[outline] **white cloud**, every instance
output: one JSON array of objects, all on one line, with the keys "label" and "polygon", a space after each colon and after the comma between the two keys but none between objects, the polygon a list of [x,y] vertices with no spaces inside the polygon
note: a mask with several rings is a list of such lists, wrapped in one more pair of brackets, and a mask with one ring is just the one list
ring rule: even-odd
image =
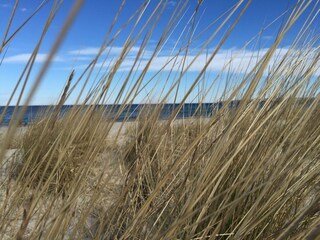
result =
[{"label": "white cloud", "polygon": [[73,55],[72,60],[79,61],[92,61],[93,59],[93,57],[89,56],[74,56]]},{"label": "white cloud", "polygon": [[[268,49],[261,49],[258,51],[245,50],[240,52],[238,51],[240,50],[232,49],[221,50],[221,51],[217,53],[213,60],[208,66],[207,70],[215,72],[226,71],[230,68],[226,67],[225,69],[226,64],[232,59],[230,66],[233,73],[244,73],[251,70],[261,58],[263,56],[267,53]],[[172,57],[168,56],[156,56],[153,60],[147,71],[158,71],[164,67],[163,71],[169,71],[171,70],[176,71],[180,71],[179,66],[185,57],[178,55],[175,67],[173,65],[174,61],[172,61],[166,66],[165,66]],[[205,54],[200,54],[199,56],[191,66],[187,72],[200,72],[204,67],[207,61],[208,56]],[[276,50],[274,55],[271,59],[266,69],[267,69],[273,65],[278,63],[287,52],[289,48],[280,48]],[[134,64],[134,58],[126,58],[122,63],[119,70],[122,71],[129,71]],[[143,58],[136,66],[136,70],[143,70],[147,65],[149,59]],[[190,55],[186,57],[186,66],[191,63],[195,56],[196,55]],[[106,67],[113,64],[115,60],[110,60],[106,62],[104,64],[105,68]],[[311,64],[311,61],[301,56],[305,60],[305,65]],[[96,63],[96,67],[101,67],[102,62]],[[320,70],[318,65],[318,70],[314,73],[319,76]],[[312,54],[308,57],[312,58]],[[79,67],[86,67],[83,65]],[[296,53],[298,54],[298,50]]]},{"label": "white cloud", "polygon": [[27,10],[27,8],[21,8],[20,11],[22,12],[26,12]]},{"label": "white cloud", "polygon": [[[30,53],[23,53],[25,54],[20,54],[11,56],[4,58],[3,63],[19,64],[20,63],[27,63],[30,58],[32,54]],[[39,53],[36,58],[35,61],[36,63],[40,63],[45,61],[47,59],[48,55],[48,54]],[[55,62],[60,62],[64,60],[61,57],[57,56],[54,59]]]},{"label": "white cloud", "polygon": [[94,55],[98,54],[100,48],[93,47],[90,47],[86,48],[74,50],[69,51],[68,53],[72,55]]},{"label": "white cloud", "polygon": [[[100,47],[85,47],[87,48],[78,49],[69,51],[68,54],[73,55],[92,56],[96,55],[99,53],[100,49]],[[111,48],[105,48],[107,49],[103,52],[107,54],[110,50],[110,55],[118,55],[123,51],[123,47],[120,47],[116,46]],[[133,54],[138,52],[139,51],[139,47],[132,47],[130,50],[129,54]]]}]

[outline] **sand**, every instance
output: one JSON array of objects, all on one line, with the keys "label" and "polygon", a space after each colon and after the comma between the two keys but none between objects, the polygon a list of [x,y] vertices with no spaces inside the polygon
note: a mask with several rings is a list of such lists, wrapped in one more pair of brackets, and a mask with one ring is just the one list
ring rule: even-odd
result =
[{"label": "sand", "polygon": [[[107,184],[110,187],[101,190],[103,195],[109,197],[104,199],[104,207],[112,204],[114,197],[109,188],[117,189],[117,186],[122,186],[125,179],[125,172],[120,161],[118,148],[122,144],[126,143],[127,134],[125,134],[128,128],[132,127],[138,122],[134,121],[132,122],[115,122],[109,132],[107,138],[112,144],[110,144],[114,149],[110,151],[110,149],[100,154],[99,153],[96,169],[93,169],[93,172],[100,173],[103,165],[107,164],[104,171]],[[12,189],[14,189],[16,184],[14,180],[8,181],[8,176],[11,171],[12,163],[21,159],[21,151],[18,147],[19,145],[15,146],[11,144],[9,149],[5,152],[5,157],[1,163],[0,168],[0,210],[3,206],[2,205],[6,198],[7,183],[12,184]],[[15,222],[9,224],[8,229],[6,230],[2,239],[14,239],[22,220],[23,205],[13,214],[17,216]],[[19,126],[13,139],[17,139],[21,138],[28,128],[28,126]],[[41,201],[39,204],[39,212],[44,212],[50,201],[46,200]],[[25,237],[30,233],[36,224],[36,220],[32,218],[29,224]],[[8,127],[0,127],[0,144],[8,130]],[[95,219],[91,216],[88,217],[87,227],[90,228],[94,225]],[[79,200],[80,205],[88,201],[85,197],[81,196]],[[175,123],[182,123],[190,120],[176,120]],[[81,209],[75,209],[75,216],[80,213]],[[72,223],[68,228],[67,233],[72,231]],[[28,196],[25,197],[24,202],[28,200]],[[57,202],[57,209],[59,207],[60,202]],[[90,193],[85,193],[84,196],[90,195]],[[109,176],[113,176],[110,179]]]},{"label": "sand", "polygon": [[[14,190],[15,188],[15,180],[8,181],[8,177],[10,174],[13,164],[21,158],[21,150],[17,148],[18,144],[10,144],[9,149],[6,150],[4,159],[0,163],[0,210],[4,207],[2,204],[6,203],[8,184],[10,184]],[[105,161],[105,159],[109,159],[106,169],[107,170],[106,177],[108,174],[112,174],[112,179],[107,183],[110,185],[120,185],[122,180],[122,173],[121,164],[117,161],[117,157],[115,155],[113,151],[107,151],[99,155],[99,162],[101,162],[101,166]],[[0,234],[4,234],[1,239],[14,239],[17,232],[20,226],[22,221],[23,211],[23,205],[18,209],[16,209],[16,213],[17,219],[13,220],[7,227],[9,227],[3,232]],[[124,134],[127,128],[135,123],[132,122],[125,123],[117,122],[113,124],[108,135],[108,139],[113,142],[116,136],[118,135],[117,142],[124,142]],[[13,141],[14,142],[21,138],[28,128],[28,126],[22,126],[18,127],[15,135]],[[32,231],[36,224],[36,219],[32,218],[29,223],[26,232],[25,236],[28,236]],[[0,129],[0,145],[3,140],[8,130],[8,127],[2,126]],[[44,213],[46,207],[51,201],[43,202],[44,200],[39,203],[40,208],[37,210]],[[90,215],[87,224],[88,228],[94,224],[95,220]],[[85,202],[89,200],[81,198],[78,202]],[[67,232],[72,232],[72,223],[69,227]],[[60,203],[59,201],[56,203],[58,208]],[[97,169],[98,174],[102,169]],[[27,195],[23,202],[27,201]],[[76,215],[81,213],[75,212],[75,216]],[[103,190],[108,192],[108,189]],[[79,209],[76,211],[80,211]],[[67,236],[64,237],[68,238]]]}]

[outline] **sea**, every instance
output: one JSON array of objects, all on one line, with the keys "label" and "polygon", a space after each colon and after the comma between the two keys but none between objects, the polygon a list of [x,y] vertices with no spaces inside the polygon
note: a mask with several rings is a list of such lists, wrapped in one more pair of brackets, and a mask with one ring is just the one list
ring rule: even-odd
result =
[{"label": "sea", "polygon": [[[102,105],[96,106],[96,108],[103,108],[107,118],[118,121],[128,121],[137,119],[142,109],[153,109],[159,105],[156,104],[134,104],[125,106],[119,105]],[[223,102],[219,102],[215,103],[187,103],[183,104],[181,108],[178,112],[176,118],[180,119],[183,118],[188,118],[196,116],[210,117],[215,112],[223,107]],[[28,106],[26,111],[20,124],[27,125],[36,121],[55,107],[47,105],[35,105],[33,106]],[[5,107],[0,105],[0,117],[4,113],[3,121],[0,124],[7,127],[12,119],[12,117],[16,106],[9,106],[6,110],[4,114]],[[166,119],[170,117],[176,110],[180,104],[163,104],[160,114],[160,119]],[[70,105],[65,105],[61,108],[59,116],[61,117],[69,111],[74,106]],[[239,101],[234,101],[230,103],[230,108],[239,106]],[[122,106],[124,108],[120,115],[118,113]],[[16,111],[20,111],[22,108],[20,105]]]}]

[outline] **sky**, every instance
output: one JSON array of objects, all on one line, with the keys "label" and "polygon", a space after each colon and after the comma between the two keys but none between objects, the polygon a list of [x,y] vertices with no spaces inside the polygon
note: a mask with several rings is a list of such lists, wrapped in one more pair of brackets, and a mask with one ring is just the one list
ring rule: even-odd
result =
[{"label": "sky", "polygon": [[[31,103],[37,105],[54,104],[58,97],[72,69],[75,69],[75,79],[80,76],[82,72],[88,64],[96,55],[123,0],[85,0],[81,9],[63,42]],[[287,16],[286,10],[290,9],[296,2],[292,0],[253,0],[235,28],[216,56],[209,69],[213,73],[219,73],[227,60],[243,47],[252,37],[256,36],[258,32],[280,16],[278,20],[266,30],[235,59],[234,65],[238,67],[233,70],[241,74],[244,70],[239,67],[252,56],[265,53],[274,41],[282,22],[283,18]],[[41,10],[29,21],[2,52],[0,56],[2,63],[0,67],[0,105],[6,105],[11,93],[40,37],[53,4],[55,0],[48,0]],[[26,95],[43,64],[71,9],[75,1],[71,0],[65,0],[62,4],[47,32],[42,43],[33,69],[26,87]],[[190,0],[179,21],[149,68],[146,78],[150,77],[161,68],[183,40],[180,35],[188,24],[190,17],[196,8],[198,0]],[[203,0],[198,12],[195,28],[195,36],[199,33],[222,14],[236,4],[237,0]],[[178,0],[169,0],[147,44],[144,57],[138,69],[143,69],[166,28],[168,22],[178,3]],[[43,0],[20,0],[9,32],[9,36],[36,10]],[[111,33],[109,39],[125,24],[128,19],[145,1],[141,0],[127,0]],[[122,31],[114,42],[107,60],[104,69],[116,59],[122,51],[124,43],[133,28],[133,23],[129,23]],[[146,32],[137,40],[117,73],[114,88],[118,89],[116,85],[122,81],[121,76],[130,70]],[[16,0],[0,0],[0,39],[2,40]],[[191,44],[187,61],[189,63],[199,50],[223,21],[223,18],[201,35]],[[291,29],[277,50],[279,54],[283,53],[291,43],[306,19],[308,13],[304,13]],[[204,51],[189,69],[183,88],[186,89],[201,70],[207,56]],[[235,15],[226,24],[206,48],[206,53],[211,53],[215,48],[228,28],[234,20]],[[132,36],[137,34],[159,2],[155,0],[151,0]],[[75,92],[68,100],[68,104],[74,103],[81,89],[79,86]],[[319,33],[319,27],[316,20],[312,27],[315,32]],[[97,64],[96,73],[102,64],[102,58]],[[315,6],[315,2],[308,7],[308,11]],[[17,94],[11,104],[15,104],[17,100]],[[143,95],[135,101],[143,101]],[[172,68],[170,64],[164,72]],[[179,68],[172,67],[176,72]],[[90,81],[95,81],[93,75]],[[146,91],[152,89],[151,85]],[[156,88],[155,92],[161,90]],[[112,95],[109,101],[112,101]]]}]

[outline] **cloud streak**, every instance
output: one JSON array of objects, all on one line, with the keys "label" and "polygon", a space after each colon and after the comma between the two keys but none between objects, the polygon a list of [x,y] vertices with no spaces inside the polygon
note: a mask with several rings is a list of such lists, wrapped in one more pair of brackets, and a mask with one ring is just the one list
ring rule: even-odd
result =
[{"label": "cloud streak", "polygon": [[[269,49],[247,50],[239,51],[239,49],[231,48],[219,51],[207,68],[208,71],[218,72],[229,71],[242,74],[252,70],[259,60],[267,53]],[[193,61],[196,55],[197,51],[192,52],[186,57],[181,55],[172,60],[173,56],[167,52],[163,52],[154,57],[148,69],[149,72],[156,72],[160,70],[164,72],[173,71],[181,71],[181,63],[185,60],[185,68],[190,64],[191,64],[187,72],[201,72],[207,63],[208,55],[204,53],[200,54],[194,62]],[[85,63],[89,63],[96,55],[99,51],[99,47],[87,47],[87,48],[72,50],[65,53],[54,58],[53,62],[79,62],[78,68],[84,68],[86,67]],[[117,46],[105,51],[101,57],[101,59],[105,59],[106,54],[109,50],[110,52],[109,56],[105,62],[100,61],[96,64],[96,68],[112,66],[123,50],[122,47]],[[135,57],[139,51],[139,47],[133,47],[123,61],[118,70],[120,72],[130,71],[134,65]],[[23,53],[21,54],[6,57],[3,61],[4,64],[25,64],[31,56],[31,53]],[[288,48],[277,48],[266,69],[273,69],[273,64],[275,67],[288,51]],[[146,49],[144,54],[135,66],[135,70],[140,71],[145,69],[151,56],[153,50]],[[313,51],[311,50],[309,56],[300,56],[300,60],[304,60],[306,66],[312,64]],[[41,63],[45,61],[48,55],[44,53],[39,53],[36,58],[35,63]],[[291,54],[299,55],[299,50],[293,50]],[[320,71],[319,66],[315,66],[317,69],[315,74],[319,75]],[[297,60],[297,58],[291,56],[292,61]],[[213,49],[209,50],[209,56],[213,51]]]},{"label": "cloud streak", "polygon": [[[267,53],[268,49],[262,49],[254,51],[246,50],[240,52],[235,49],[226,49],[217,53],[212,62],[208,65],[207,70],[215,72],[228,71],[230,66],[231,68],[232,73],[245,73],[253,69],[253,68],[262,57]],[[161,55],[154,58],[148,69],[148,71],[156,72],[162,69],[162,71],[181,71],[180,64],[184,60],[184,56],[178,56],[176,60],[172,60],[169,64],[168,62],[173,57],[169,55]],[[188,72],[200,72],[204,67],[207,61],[208,56],[205,54],[200,54],[199,56],[189,68]],[[278,48],[275,52],[266,69],[271,68],[274,64],[277,65],[287,52],[289,48]],[[118,71],[130,71],[134,63],[134,58],[125,58]],[[134,69],[140,71],[148,65],[148,58],[142,58]],[[186,58],[186,66],[190,64],[196,56],[194,55],[188,55]],[[104,63],[104,67],[111,66],[115,63],[114,60],[109,60]],[[306,65],[311,65],[312,53],[307,60],[305,57]],[[95,67],[101,67],[103,63],[102,62],[98,62]],[[318,68],[314,74],[320,74],[319,66],[315,66]],[[292,53],[298,55],[299,51],[297,51]],[[80,67],[85,67],[85,65],[81,65]],[[226,66],[231,61],[230,65]],[[177,64],[173,65],[175,61]]]},{"label": "cloud streak", "polygon": [[[4,58],[3,63],[12,64],[23,64],[27,63],[30,58],[32,54],[30,53],[22,53],[24,54],[20,54],[11,56]],[[45,61],[47,59],[48,55],[49,54],[40,53],[38,54],[37,55],[35,61],[37,63],[41,63]],[[63,58],[56,56],[53,61],[56,62],[63,62]]]},{"label": "cloud streak", "polygon": [[[85,48],[72,50],[67,53],[71,55],[89,56],[93,56],[98,54],[100,50],[100,47],[87,47]],[[118,55],[123,51],[123,47],[120,47],[116,46],[114,47],[105,49],[104,53],[108,53],[110,51],[109,55]],[[139,47],[132,47],[130,50],[129,54],[134,54],[138,52],[139,51]]]}]

